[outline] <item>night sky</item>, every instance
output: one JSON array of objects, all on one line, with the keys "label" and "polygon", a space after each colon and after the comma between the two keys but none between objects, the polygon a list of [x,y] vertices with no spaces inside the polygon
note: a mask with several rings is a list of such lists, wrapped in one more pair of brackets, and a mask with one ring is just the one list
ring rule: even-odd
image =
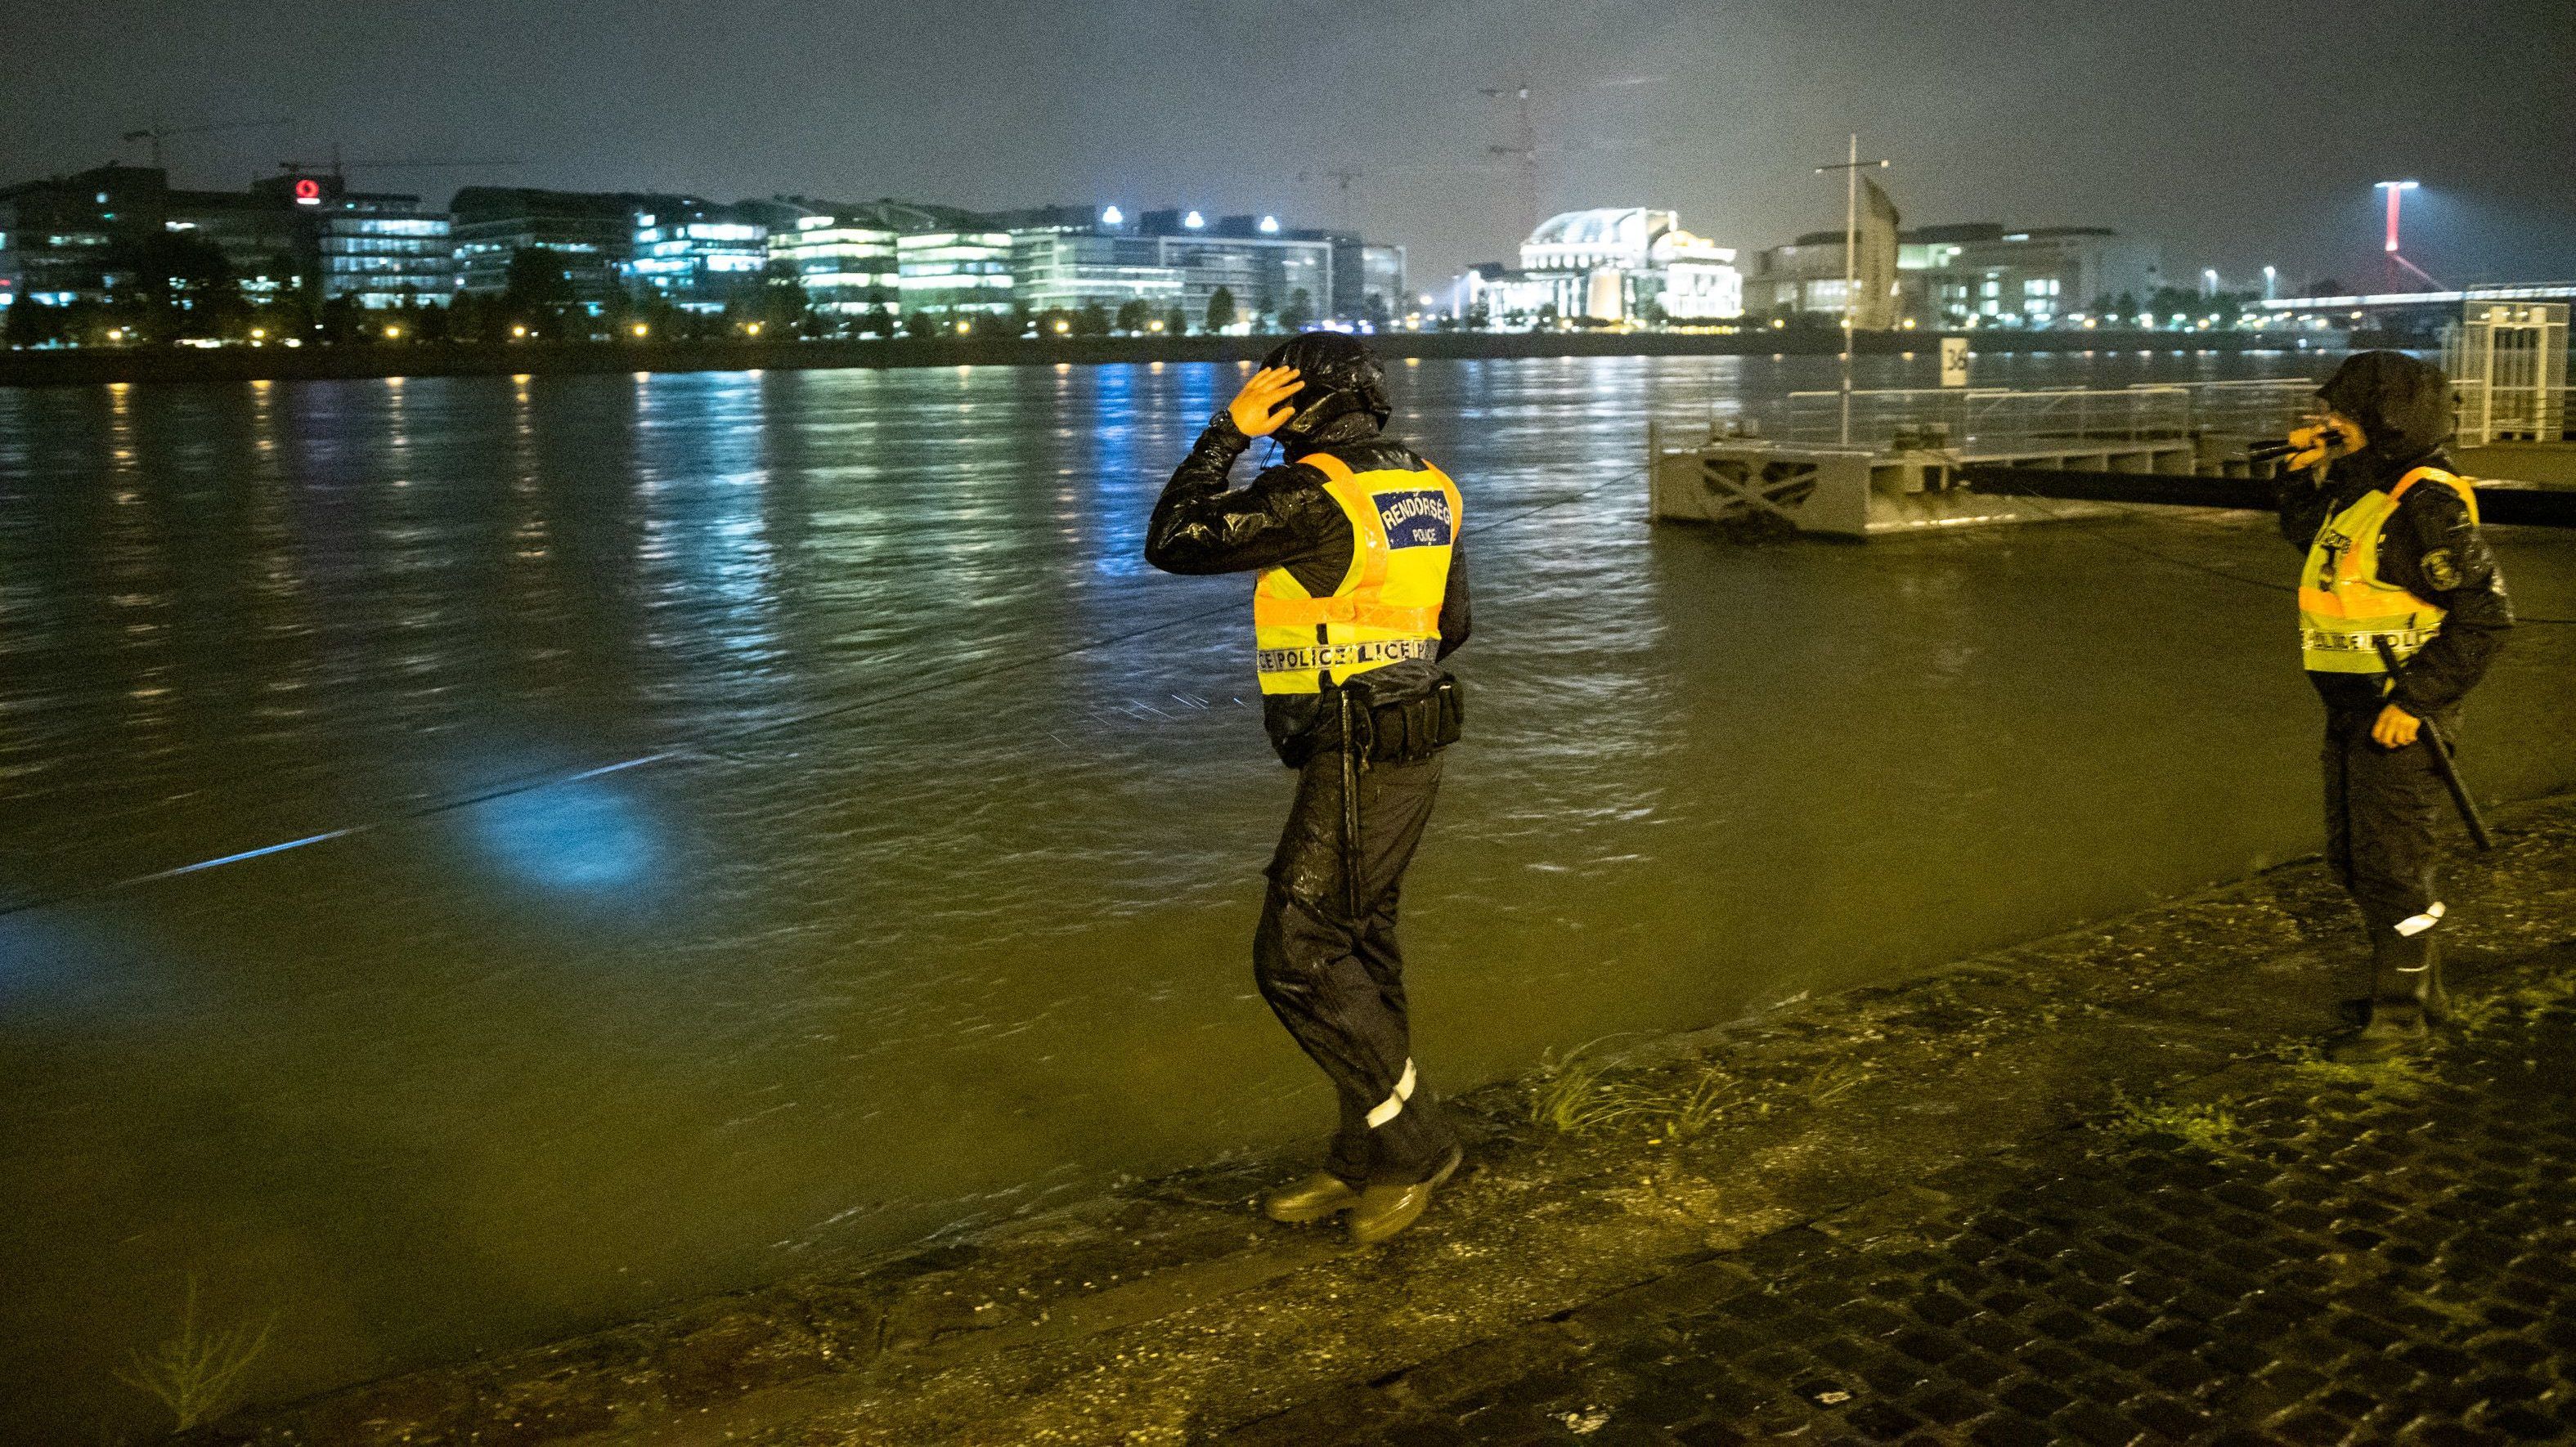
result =
[{"label": "night sky", "polygon": [[159,114],[168,125],[292,116],[291,127],[173,138],[167,158],[181,184],[235,186],[288,160],[471,159],[521,160],[510,169],[351,171],[357,185],[444,197],[464,183],[677,190],[723,200],[783,193],[852,200],[888,195],[992,208],[1058,201],[1276,212],[1296,225],[1341,222],[1343,199],[1322,172],[1358,169],[1347,217],[1373,237],[1408,244],[1419,289],[1472,261],[1505,258],[1530,224],[1512,163],[1485,150],[1515,137],[1511,112],[1478,88],[1527,80],[1535,91],[1543,209],[1642,203],[1679,208],[1686,227],[1747,251],[1842,221],[1840,187],[1809,173],[1858,128],[1908,223],[2111,224],[2162,240],[2170,276],[2213,264],[2233,281],[2272,261],[2289,280],[2378,278],[2375,179],[2410,177],[2407,253],[2445,282],[2576,277],[2576,5],[2567,0],[2455,0],[2451,3],[1827,4],[1434,0],[1370,5],[1261,0],[885,5],[769,0],[713,5],[656,0],[295,0],[183,3],[0,0],[8,60],[0,95],[0,182],[142,155],[117,136]]}]

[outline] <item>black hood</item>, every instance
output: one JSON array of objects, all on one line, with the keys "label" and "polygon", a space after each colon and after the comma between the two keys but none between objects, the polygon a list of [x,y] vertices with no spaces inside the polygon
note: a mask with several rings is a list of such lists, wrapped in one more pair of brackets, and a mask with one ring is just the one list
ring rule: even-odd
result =
[{"label": "black hood", "polygon": [[1391,411],[1379,361],[1357,337],[1329,331],[1303,333],[1272,350],[1262,363],[1263,368],[1294,367],[1301,373],[1301,386],[1287,401],[1294,413],[1276,434],[1291,455],[1320,444],[1371,435],[1384,424]]},{"label": "black hood", "polygon": [[2317,392],[2327,406],[2359,424],[2367,440],[2361,456],[2383,465],[2408,465],[2439,450],[2453,433],[2454,414],[2449,380],[2439,367],[2399,352],[2382,350],[2359,353],[2346,360]]}]

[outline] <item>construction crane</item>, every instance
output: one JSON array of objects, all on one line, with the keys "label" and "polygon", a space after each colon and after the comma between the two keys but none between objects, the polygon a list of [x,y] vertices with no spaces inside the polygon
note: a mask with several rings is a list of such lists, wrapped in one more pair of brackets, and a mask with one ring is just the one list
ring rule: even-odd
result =
[{"label": "construction crane", "polygon": [[148,142],[151,166],[158,168],[163,165],[163,142],[168,138],[237,130],[268,129],[292,125],[291,118],[175,126],[162,125],[157,116],[151,125],[121,133],[123,143]]},{"label": "construction crane", "polygon": [[1538,219],[1538,161],[1539,149],[1531,108],[1531,87],[1525,80],[1513,87],[1481,87],[1478,93],[1497,100],[1511,95],[1517,102],[1517,126],[1514,145],[1491,144],[1486,149],[1490,155],[1515,159],[1521,180],[1523,225],[1535,225]]},{"label": "construction crane", "polygon": [[[1516,127],[1512,144],[1488,144],[1487,154],[1508,160],[1520,178],[1520,199],[1526,225],[1534,226],[1544,218],[1540,210],[1540,157],[1582,153],[1606,153],[1661,147],[1672,143],[1673,137],[1661,136],[1581,140],[1541,145],[1532,113],[1532,87],[1526,80],[1506,86],[1480,87],[1478,93],[1493,100],[1511,99],[1516,105]],[[1619,88],[1662,83],[1659,77],[1636,77],[1605,83]]]},{"label": "construction crane", "polygon": [[[350,170],[441,169],[496,169],[516,167],[527,164],[524,160],[485,158],[463,159],[432,159],[410,158],[375,161],[346,162],[340,157],[336,145],[327,169],[334,177]],[[309,174],[326,168],[295,161],[279,161],[278,168],[281,172]]]},{"label": "construction crane", "polygon": [[1352,188],[1368,173],[1355,169],[1332,169],[1317,171],[1300,171],[1295,178],[1300,183],[1310,183],[1318,180],[1333,181],[1337,193],[1336,224],[1343,231],[1351,231],[1354,225]]}]

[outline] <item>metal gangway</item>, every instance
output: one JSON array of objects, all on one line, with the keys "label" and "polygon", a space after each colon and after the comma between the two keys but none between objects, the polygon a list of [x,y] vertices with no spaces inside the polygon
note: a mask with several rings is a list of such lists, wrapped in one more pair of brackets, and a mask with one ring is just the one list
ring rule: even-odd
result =
[{"label": "metal gangway", "polygon": [[1839,391],[1792,392],[1775,407],[1736,417],[1712,417],[1707,435],[1677,446],[1663,427],[1649,426],[1650,509],[1655,520],[1739,523],[1850,537],[2065,516],[2071,508],[1970,491],[1963,483],[1967,467],[2005,465],[2089,472],[2250,476],[2266,469],[2247,460],[2244,449],[2253,440],[2280,436],[2314,406],[2314,381],[2286,378],[2099,388],[1922,388],[1857,391],[1847,395]]},{"label": "metal gangway", "polygon": [[2123,444],[2152,449],[2206,435],[2249,439],[2280,435],[2313,405],[2315,382],[2302,378],[2135,385],[2122,388],[1917,388],[1854,391],[1848,436],[1842,428],[1842,393],[1835,391],[1792,392],[1765,418],[1758,413],[1755,432],[1800,445],[1854,446],[1900,451],[1933,446],[1955,450],[1965,462],[1995,461],[2010,456]]}]

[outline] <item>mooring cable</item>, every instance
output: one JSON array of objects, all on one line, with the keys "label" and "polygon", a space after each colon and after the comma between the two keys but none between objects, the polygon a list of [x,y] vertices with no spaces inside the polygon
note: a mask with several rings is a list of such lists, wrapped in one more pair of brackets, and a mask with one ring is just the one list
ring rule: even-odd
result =
[{"label": "mooring cable", "polygon": [[[677,746],[576,771],[527,776],[352,824],[173,867],[144,872],[0,906],[0,918],[103,895],[435,817],[490,802],[665,761],[715,757],[727,745],[988,680],[1069,657],[1116,646],[1239,611],[1239,599],[1115,634],[1089,639],[1050,652],[1025,655],[918,684],[727,731],[693,746]],[[1639,471],[1621,471],[1584,489],[1527,506],[1461,531],[1463,536],[1485,535],[1544,512],[1578,502],[1643,476]]]}]

